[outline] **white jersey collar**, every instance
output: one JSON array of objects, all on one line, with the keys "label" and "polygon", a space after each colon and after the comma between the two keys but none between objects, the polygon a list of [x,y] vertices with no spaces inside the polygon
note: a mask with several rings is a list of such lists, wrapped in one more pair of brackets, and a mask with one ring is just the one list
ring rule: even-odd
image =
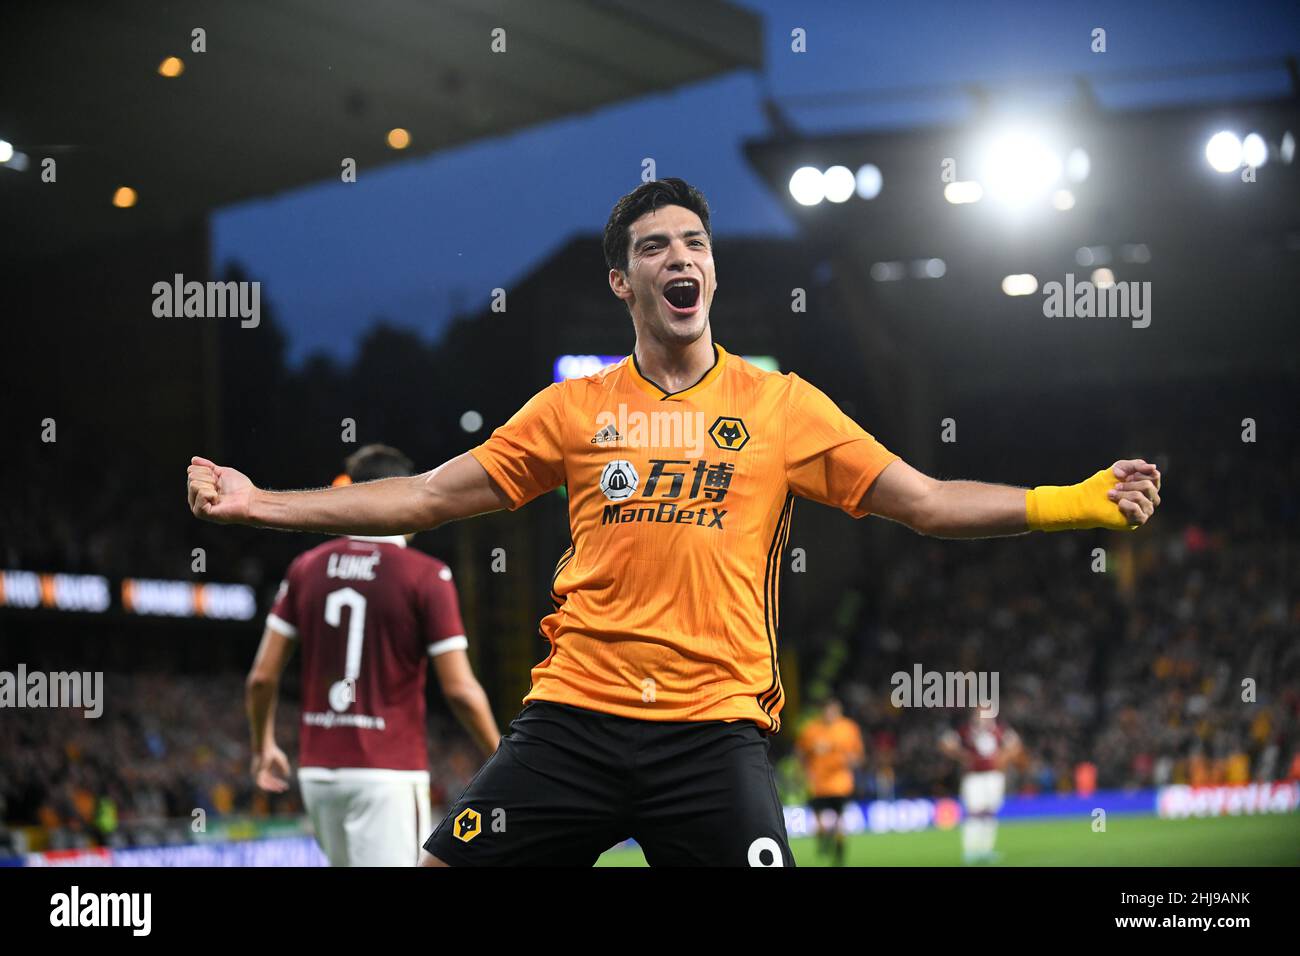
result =
[{"label": "white jersey collar", "polygon": [[403,535],[383,536],[347,535],[346,537],[352,540],[393,544],[403,548],[407,547],[407,540]]}]

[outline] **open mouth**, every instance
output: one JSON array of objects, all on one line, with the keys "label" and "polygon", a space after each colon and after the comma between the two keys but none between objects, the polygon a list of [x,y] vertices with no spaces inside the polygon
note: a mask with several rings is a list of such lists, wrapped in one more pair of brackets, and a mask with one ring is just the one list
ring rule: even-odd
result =
[{"label": "open mouth", "polygon": [[663,297],[674,310],[680,312],[693,312],[699,302],[700,292],[700,285],[697,279],[689,278],[682,278],[671,281],[665,288],[663,292]]}]

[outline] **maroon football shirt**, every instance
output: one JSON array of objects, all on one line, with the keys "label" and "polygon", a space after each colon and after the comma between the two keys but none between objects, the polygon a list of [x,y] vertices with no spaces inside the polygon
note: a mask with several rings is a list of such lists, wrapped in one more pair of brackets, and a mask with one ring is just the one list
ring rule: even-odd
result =
[{"label": "maroon football shirt", "polygon": [[968,772],[981,772],[1001,769],[999,757],[1004,747],[1005,728],[999,723],[994,723],[990,726],[980,726],[973,721],[962,725],[958,732],[962,748],[966,752]]},{"label": "maroon football shirt", "polygon": [[441,561],[407,547],[403,537],[338,537],[301,555],[292,562],[267,620],[267,626],[299,641],[302,672],[300,767],[370,768],[427,771],[425,714],[426,657],[467,647],[451,571]]}]

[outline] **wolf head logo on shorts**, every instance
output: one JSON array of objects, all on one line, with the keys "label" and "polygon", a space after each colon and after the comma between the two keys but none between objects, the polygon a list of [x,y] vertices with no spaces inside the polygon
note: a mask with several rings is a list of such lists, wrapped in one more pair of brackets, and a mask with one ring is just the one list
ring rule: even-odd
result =
[{"label": "wolf head logo on shorts", "polygon": [[463,842],[469,842],[481,832],[481,815],[472,808],[466,808],[455,818],[453,832],[454,837]]},{"label": "wolf head logo on shorts", "polygon": [[631,462],[623,459],[616,459],[607,463],[601,475],[600,484],[601,490],[610,501],[622,501],[635,494],[639,486],[639,477]]}]

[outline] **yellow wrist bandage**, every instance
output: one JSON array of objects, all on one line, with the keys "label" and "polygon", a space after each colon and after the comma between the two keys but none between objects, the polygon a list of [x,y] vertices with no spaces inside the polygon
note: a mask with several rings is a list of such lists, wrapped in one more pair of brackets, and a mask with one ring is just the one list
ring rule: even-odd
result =
[{"label": "yellow wrist bandage", "polygon": [[1053,531],[1104,528],[1115,530],[1136,530],[1119,509],[1117,502],[1109,499],[1107,495],[1118,482],[1110,468],[1101,470],[1085,481],[1071,486],[1037,486],[1026,493],[1026,509],[1027,523],[1030,530]]}]

